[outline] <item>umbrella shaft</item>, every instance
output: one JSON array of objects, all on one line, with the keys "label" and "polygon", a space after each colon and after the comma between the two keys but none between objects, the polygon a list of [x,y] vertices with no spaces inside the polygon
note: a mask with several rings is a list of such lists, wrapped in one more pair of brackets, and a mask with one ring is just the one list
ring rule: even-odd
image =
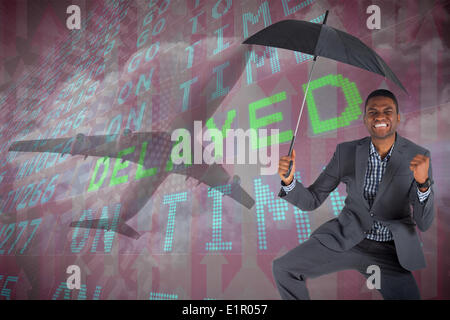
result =
[{"label": "umbrella shaft", "polygon": [[314,60],[309,74],[307,86],[305,92],[305,93],[299,115],[297,122],[297,123],[293,138],[292,138],[288,155],[291,156],[295,141],[297,134],[300,121],[308,92],[309,87],[313,72],[314,67],[316,62],[316,60]]}]

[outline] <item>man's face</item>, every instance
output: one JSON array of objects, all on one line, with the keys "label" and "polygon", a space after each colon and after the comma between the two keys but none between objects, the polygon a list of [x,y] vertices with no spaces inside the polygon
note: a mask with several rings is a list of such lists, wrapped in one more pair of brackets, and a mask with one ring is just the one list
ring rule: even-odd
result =
[{"label": "man's face", "polygon": [[400,116],[401,115],[397,114],[395,103],[392,99],[388,97],[378,96],[369,99],[366,107],[366,112],[364,118],[364,123],[371,137],[378,139],[385,139],[393,135],[396,131],[397,125],[400,121]]}]

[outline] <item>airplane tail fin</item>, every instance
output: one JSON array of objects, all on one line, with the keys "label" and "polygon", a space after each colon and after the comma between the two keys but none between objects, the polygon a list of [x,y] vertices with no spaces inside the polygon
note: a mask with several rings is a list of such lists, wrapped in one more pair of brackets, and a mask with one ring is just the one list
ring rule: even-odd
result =
[{"label": "airplane tail fin", "polygon": [[108,231],[113,231],[131,238],[137,239],[141,236],[138,232],[128,225],[123,221],[119,221],[115,227],[111,227],[112,225],[108,219],[95,219],[91,220],[73,221],[70,225],[70,227],[78,227],[92,229],[104,229]]}]

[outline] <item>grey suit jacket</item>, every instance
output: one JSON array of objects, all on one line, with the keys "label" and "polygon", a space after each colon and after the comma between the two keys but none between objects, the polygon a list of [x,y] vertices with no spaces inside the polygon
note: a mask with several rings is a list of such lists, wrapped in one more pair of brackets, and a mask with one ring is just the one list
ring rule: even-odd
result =
[{"label": "grey suit jacket", "polygon": [[[397,133],[396,143],[379,186],[375,200],[371,209],[363,194],[364,182],[369,153],[370,137],[339,144],[330,162],[314,183],[306,188],[296,180],[296,187],[287,194],[282,191],[280,196],[284,199],[303,210],[311,211],[319,207],[333,190],[342,182],[346,184],[347,196],[345,200],[345,205],[338,217],[328,221],[317,228],[310,236],[316,238],[324,245],[333,250],[340,251],[348,250],[365,238],[367,233],[371,229],[374,220],[378,220],[388,227],[392,232],[400,264],[407,270],[415,270],[425,267],[425,261],[420,242],[415,226],[424,231],[430,227],[434,217],[434,207],[433,202],[434,194],[432,185],[428,199],[420,203],[417,193],[417,187],[414,181],[413,173],[409,168],[409,163],[416,154],[430,155],[429,151],[402,137]],[[431,160],[428,176],[432,179]]]}]

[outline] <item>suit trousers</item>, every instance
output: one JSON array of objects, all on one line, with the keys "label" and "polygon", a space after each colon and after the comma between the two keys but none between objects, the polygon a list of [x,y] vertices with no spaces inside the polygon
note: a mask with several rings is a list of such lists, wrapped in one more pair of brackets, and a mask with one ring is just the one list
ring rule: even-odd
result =
[{"label": "suit trousers", "polygon": [[309,300],[310,298],[306,284],[307,278],[315,278],[326,274],[343,270],[358,270],[366,279],[374,273],[367,273],[367,268],[372,265],[380,267],[380,289],[378,289],[385,300],[397,299],[406,300],[420,299],[420,293],[412,273],[401,266],[397,257],[394,241],[381,242],[365,239],[349,250],[340,252],[329,249],[313,236],[273,262],[273,275],[279,292],[282,299],[291,300]]}]

